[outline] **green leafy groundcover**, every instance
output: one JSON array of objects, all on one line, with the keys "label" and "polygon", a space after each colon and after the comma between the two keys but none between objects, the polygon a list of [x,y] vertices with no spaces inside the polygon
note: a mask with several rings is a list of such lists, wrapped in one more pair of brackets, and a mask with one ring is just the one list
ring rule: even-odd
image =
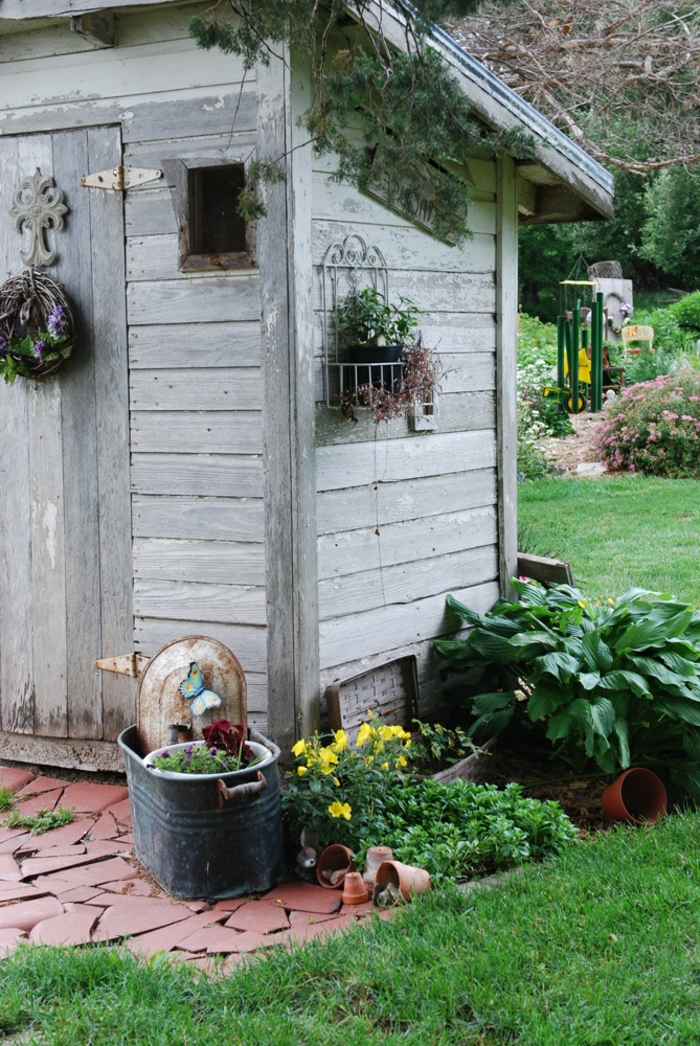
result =
[{"label": "green leafy groundcover", "polygon": [[461,780],[446,784],[428,780],[416,783],[404,776],[403,781],[399,778],[391,789],[388,803],[387,829],[376,842],[390,846],[396,860],[428,870],[434,882],[463,879],[535,860],[544,860],[560,853],[576,840],[578,831],[556,802],[536,800],[523,796],[520,785],[510,784],[502,791],[491,785],[477,785]]},{"label": "green leafy groundcover", "polygon": [[667,775],[682,793],[700,800],[700,611],[664,595],[634,588],[615,600],[588,602],[577,589],[562,585],[546,590],[531,582],[512,580],[520,601],[499,600],[489,614],[480,615],[449,596],[447,605],[473,629],[466,638],[437,641],[437,650],[456,667],[497,669],[506,688],[477,696],[472,704],[474,738],[498,735],[517,718],[526,720],[537,737],[552,745],[553,754],[569,762],[577,772],[594,763],[605,773],[614,773],[631,765],[652,767]]}]

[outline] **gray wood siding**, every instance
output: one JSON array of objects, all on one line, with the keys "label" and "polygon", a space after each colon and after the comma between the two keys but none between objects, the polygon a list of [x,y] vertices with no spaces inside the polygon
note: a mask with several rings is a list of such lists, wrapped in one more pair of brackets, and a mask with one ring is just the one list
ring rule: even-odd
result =
[{"label": "gray wood siding", "polygon": [[[185,274],[179,271],[175,194],[166,177],[176,156],[242,156],[256,145],[259,94],[254,73],[245,77],[238,58],[198,50],[186,31],[194,7],[180,6],[159,10],[120,12],[115,47],[93,52],[66,22],[0,40],[0,128],[3,135],[83,125],[120,124],[126,165],[166,170],[164,179],[127,190],[123,197],[126,241],[113,246],[126,260],[126,283],[112,287],[112,295],[127,315],[131,459],[130,482],[134,534],[132,574],[134,579],[133,646],[148,656],[180,634],[209,634],[233,647],[247,674],[252,723],[266,727],[267,619],[263,451],[263,396],[260,276],[258,270]],[[12,725],[3,719],[4,729],[32,730],[36,716],[31,688]],[[97,649],[82,625],[74,638],[95,657],[129,651]],[[81,173],[88,174],[121,162],[122,156],[110,155],[92,163],[86,156]],[[95,208],[112,194],[94,189],[80,190]],[[70,557],[74,550],[57,545],[56,556]],[[51,402],[42,409],[51,425]],[[21,557],[12,566],[20,579]],[[15,691],[21,690],[22,679],[11,681]],[[114,679],[104,672],[106,691]]]},{"label": "gray wood siding", "polygon": [[[315,164],[313,207],[313,258],[318,267],[328,246],[353,232],[380,248],[389,267],[390,298],[409,297],[421,310],[420,324],[425,340],[439,351],[443,374],[436,406],[437,432],[413,433],[402,418],[378,426],[360,410],[356,425],[319,403],[316,416],[316,442],[320,662],[322,685],[408,653],[417,654],[422,707],[438,705],[441,695],[432,640],[455,626],[445,615],[445,596],[452,591],[474,607],[486,610],[498,596],[499,562],[496,425],[496,288],[497,212],[495,164],[473,160],[474,202],[470,210],[473,238],[460,248],[451,248],[350,187],[331,182],[332,164],[325,159]],[[315,288],[316,399],[322,400],[322,350],[321,280],[319,272]]]}]

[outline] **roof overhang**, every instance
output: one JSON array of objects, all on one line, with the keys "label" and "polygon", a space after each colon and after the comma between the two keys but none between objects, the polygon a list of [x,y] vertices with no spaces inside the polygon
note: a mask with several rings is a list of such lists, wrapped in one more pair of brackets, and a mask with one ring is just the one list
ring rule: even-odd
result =
[{"label": "roof overhang", "polygon": [[[430,43],[444,58],[479,118],[492,128],[503,131],[519,127],[529,134],[533,142],[533,158],[519,163],[521,189],[519,203],[520,220],[523,225],[613,218],[614,181],[611,174],[538,111],[456,43],[447,33],[435,26],[430,33]],[[91,14],[109,14],[122,10],[178,4],[176,0],[74,0],[0,0],[0,34],[37,26],[48,20],[57,20]],[[405,20],[397,8],[383,5],[381,0],[372,0],[370,7],[363,10],[363,20],[371,27],[373,23],[393,45],[400,49],[405,47]],[[360,19],[352,3],[348,3],[348,13]]]}]

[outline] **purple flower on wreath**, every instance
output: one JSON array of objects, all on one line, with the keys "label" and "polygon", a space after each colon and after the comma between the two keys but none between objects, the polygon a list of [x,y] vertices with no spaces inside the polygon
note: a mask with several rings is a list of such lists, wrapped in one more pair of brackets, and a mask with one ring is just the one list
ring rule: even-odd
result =
[{"label": "purple flower on wreath", "polygon": [[5,336],[0,334],[0,353],[6,353],[8,349],[9,345],[8,340]]},{"label": "purple flower on wreath", "polygon": [[64,308],[60,305],[56,305],[47,318],[47,328],[49,332],[54,338],[59,339],[65,337],[67,331],[68,321]]},{"label": "purple flower on wreath", "polygon": [[41,360],[43,351],[46,347],[46,342],[43,340],[38,340],[33,343],[33,348],[34,354],[37,359]]}]

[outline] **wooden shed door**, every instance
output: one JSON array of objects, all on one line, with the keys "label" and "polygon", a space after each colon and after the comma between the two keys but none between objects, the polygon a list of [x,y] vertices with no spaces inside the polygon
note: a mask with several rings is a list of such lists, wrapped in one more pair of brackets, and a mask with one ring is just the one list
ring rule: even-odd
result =
[{"label": "wooden shed door", "polygon": [[78,336],[72,355],[61,372],[40,383],[18,378],[13,386],[0,384],[0,723],[1,732],[78,739],[114,739],[121,728],[134,721],[133,680],[95,670],[94,659],[130,650],[133,646],[127,356],[125,312],[123,201],[121,193],[82,187],[80,177],[121,163],[120,133],[117,126],[0,138],[0,281],[26,267],[21,257],[23,241],[9,212],[23,179],[39,170],[63,192],[68,210],[61,231],[50,229],[44,235],[57,260],[43,270],[63,285],[75,308]]}]

